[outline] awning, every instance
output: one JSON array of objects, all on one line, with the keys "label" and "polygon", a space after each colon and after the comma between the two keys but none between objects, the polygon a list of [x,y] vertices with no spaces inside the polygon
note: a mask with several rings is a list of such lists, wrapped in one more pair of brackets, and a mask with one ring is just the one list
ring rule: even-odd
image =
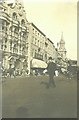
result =
[{"label": "awning", "polygon": [[44,61],[36,59],[33,59],[31,63],[31,68],[46,68],[47,66],[47,65]]}]

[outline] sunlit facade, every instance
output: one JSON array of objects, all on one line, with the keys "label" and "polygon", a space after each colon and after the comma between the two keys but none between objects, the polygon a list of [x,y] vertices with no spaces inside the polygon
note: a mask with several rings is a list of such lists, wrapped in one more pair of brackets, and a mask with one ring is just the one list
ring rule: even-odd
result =
[{"label": "sunlit facade", "polygon": [[55,47],[53,42],[38,28],[32,23],[29,23],[26,18],[26,14],[23,6],[19,1],[15,1],[15,3],[8,3],[4,2],[0,3],[0,11],[1,9],[0,16],[0,26],[2,26],[0,30],[0,52],[2,56],[1,58],[2,62],[2,67],[7,70],[10,68],[15,68],[15,76],[17,72],[18,74],[19,75],[26,74],[30,74],[33,69],[36,68],[41,69],[46,67],[47,65],[48,59],[50,56],[55,59],[57,59],[57,50]]},{"label": "sunlit facade", "polygon": [[2,2],[1,4],[0,2],[0,7],[1,11],[0,14],[0,18],[1,22],[0,23],[2,27],[0,31],[0,41],[1,45],[0,43],[0,48],[2,52],[2,65],[4,69],[9,69],[11,67],[15,67],[15,70],[19,70],[18,71],[20,75],[20,71],[21,73],[23,69],[26,70],[27,68],[27,56],[28,52],[27,47],[27,23],[26,14],[23,7],[22,6],[19,2],[15,3],[15,6],[13,3],[7,4],[6,2]]},{"label": "sunlit facade", "polygon": [[57,51],[55,47],[53,42],[48,38],[47,37],[44,33],[40,30],[32,23],[28,23],[28,34],[29,48],[28,47],[29,50],[28,55],[29,53],[28,57],[29,55],[29,68],[41,68],[41,69],[46,67],[47,61],[48,63],[48,58],[51,57],[55,59],[57,59]]}]

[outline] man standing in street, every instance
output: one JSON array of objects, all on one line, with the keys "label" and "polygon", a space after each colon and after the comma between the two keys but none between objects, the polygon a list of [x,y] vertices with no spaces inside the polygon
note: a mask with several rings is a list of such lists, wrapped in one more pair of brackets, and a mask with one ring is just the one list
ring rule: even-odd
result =
[{"label": "man standing in street", "polygon": [[51,58],[53,57],[49,57],[49,62],[47,68],[47,69],[49,76],[49,83],[47,84],[47,88],[49,88],[52,84],[54,88],[55,87],[56,87],[54,79],[55,72],[56,68],[56,64],[54,60],[54,59]]}]

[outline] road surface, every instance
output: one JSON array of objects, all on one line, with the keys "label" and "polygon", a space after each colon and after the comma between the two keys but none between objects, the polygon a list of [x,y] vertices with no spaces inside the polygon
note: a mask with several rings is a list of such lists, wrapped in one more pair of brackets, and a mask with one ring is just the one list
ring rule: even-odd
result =
[{"label": "road surface", "polygon": [[51,88],[47,89],[46,87],[46,83],[48,82],[48,76],[38,76],[32,77],[20,78],[4,79],[4,81],[2,83],[2,114],[3,118],[40,118],[76,118],[77,116],[77,81],[74,79],[68,79],[65,77],[61,75],[59,77],[55,77],[56,88],[49,87]]}]

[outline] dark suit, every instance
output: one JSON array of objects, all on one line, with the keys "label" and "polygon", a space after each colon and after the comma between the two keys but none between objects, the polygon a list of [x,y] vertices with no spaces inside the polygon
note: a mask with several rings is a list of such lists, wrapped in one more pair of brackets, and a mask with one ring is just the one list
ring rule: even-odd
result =
[{"label": "dark suit", "polygon": [[56,68],[56,64],[53,62],[49,62],[47,68],[49,76],[49,87],[52,83],[55,87],[54,77]]}]

